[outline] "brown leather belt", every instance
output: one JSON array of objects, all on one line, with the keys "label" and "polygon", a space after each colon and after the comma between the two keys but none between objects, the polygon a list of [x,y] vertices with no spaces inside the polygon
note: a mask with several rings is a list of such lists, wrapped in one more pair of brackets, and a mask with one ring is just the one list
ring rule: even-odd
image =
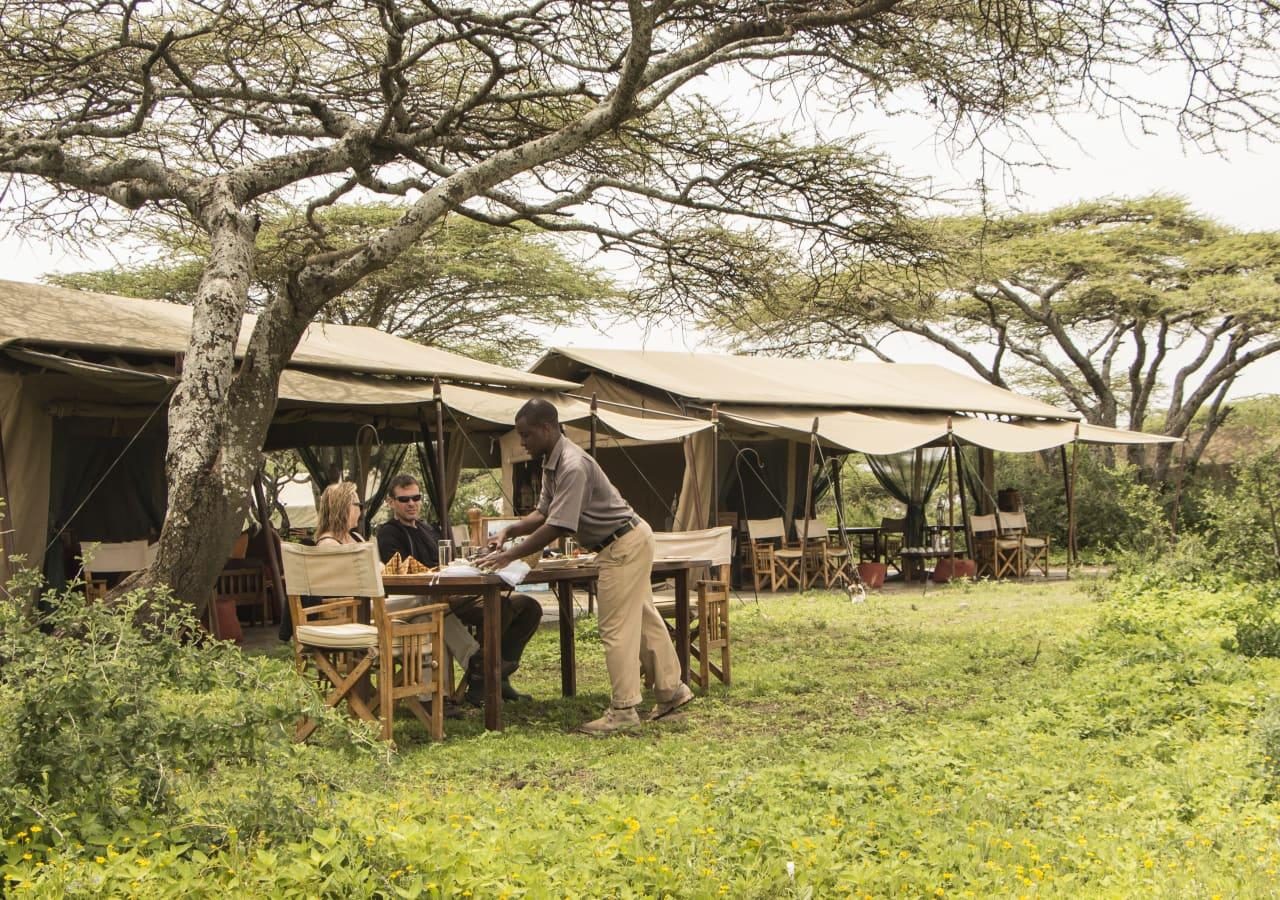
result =
[{"label": "brown leather belt", "polygon": [[633,516],[631,520],[622,525],[593,548],[594,552],[598,552],[602,551],[614,542],[629,533],[640,524],[641,520],[638,516]]}]

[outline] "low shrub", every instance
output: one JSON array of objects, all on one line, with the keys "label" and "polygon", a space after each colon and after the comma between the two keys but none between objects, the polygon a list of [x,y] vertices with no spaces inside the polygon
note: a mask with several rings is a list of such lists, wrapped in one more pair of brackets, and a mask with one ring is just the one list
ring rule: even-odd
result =
[{"label": "low shrub", "polygon": [[112,604],[90,603],[74,588],[50,597],[38,617],[24,614],[17,604],[0,605],[0,826],[5,832],[37,822],[46,836],[90,842],[123,827],[145,832],[153,818],[171,809],[176,788],[187,779],[207,779],[215,770],[260,765],[276,747],[287,746],[298,713],[315,703],[313,694],[286,662],[246,656],[230,645],[205,638],[189,607],[163,591],[134,591]]}]

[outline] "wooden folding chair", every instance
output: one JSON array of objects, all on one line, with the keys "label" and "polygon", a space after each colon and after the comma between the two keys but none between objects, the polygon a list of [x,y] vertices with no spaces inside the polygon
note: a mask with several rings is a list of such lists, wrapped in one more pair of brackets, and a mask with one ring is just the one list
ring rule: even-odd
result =
[{"label": "wooden folding chair", "polygon": [[[840,544],[832,542],[829,537],[827,527],[822,520],[813,519],[809,521],[807,545],[803,549],[807,551],[808,557],[806,564],[807,586],[811,586],[820,579],[826,589],[839,582],[842,576],[849,582],[853,581],[851,563],[848,549]],[[799,520],[796,524],[797,547],[801,544],[804,533],[804,522]]]},{"label": "wooden folding chair", "polygon": [[[390,741],[394,703],[404,701],[436,740],[443,737],[444,680],[442,676],[444,603],[418,606],[391,613],[387,612],[376,545],[367,543],[311,548],[287,543],[281,546],[288,600],[293,618],[295,659],[300,672],[312,667],[324,693],[325,706],[345,705],[354,716],[378,724],[383,738]],[[305,717],[298,725],[294,738],[303,741],[316,729],[316,721]],[[376,678],[377,695],[371,704],[362,693],[365,677]],[[313,606],[302,606],[303,595],[335,597]],[[366,599],[372,603],[374,624],[360,622]],[[427,696],[432,704],[429,715],[418,697]]]},{"label": "wooden folding chair", "polygon": [[902,573],[901,552],[905,536],[905,530],[906,518],[882,517],[880,524],[880,539],[884,555],[884,563],[888,566],[892,565],[897,572]]},{"label": "wooden folding chair", "polygon": [[1049,535],[1031,535],[1024,510],[1014,512],[1001,512],[997,513],[1001,535],[1007,538],[1020,540],[1022,555],[1020,575],[1028,574],[1033,567],[1039,569],[1044,577],[1049,577],[1049,552],[1051,539]]},{"label": "wooden folding chair", "polygon": [[1002,578],[1009,575],[1018,576],[1022,570],[1022,556],[1021,541],[1017,538],[1008,538],[1001,536],[996,514],[974,515],[969,517],[969,529],[974,539],[973,555],[978,576],[989,575],[994,578]]},{"label": "wooden folding chair", "polygon": [[[733,543],[732,527],[726,526],[698,531],[655,533],[656,557],[682,556],[710,560],[713,572],[719,573],[717,578],[699,580],[696,585],[697,601],[690,632],[690,655],[697,664],[697,669],[691,667],[690,680],[704,693],[709,689],[711,676],[718,677],[726,686],[731,682],[731,662],[729,614],[730,589],[726,576],[732,565]],[[665,619],[675,618],[675,601],[654,599],[656,606]],[[716,650],[720,652],[720,666],[711,661]],[[674,639],[674,627],[667,623]]]},{"label": "wooden folding chair", "polygon": [[800,588],[800,565],[802,549],[785,546],[786,530],[784,520],[780,517],[770,519],[746,521],[751,542],[753,563],[752,570],[756,590],[760,590],[762,582],[767,577],[771,590],[777,592],[780,583],[784,589],[789,582]]}]

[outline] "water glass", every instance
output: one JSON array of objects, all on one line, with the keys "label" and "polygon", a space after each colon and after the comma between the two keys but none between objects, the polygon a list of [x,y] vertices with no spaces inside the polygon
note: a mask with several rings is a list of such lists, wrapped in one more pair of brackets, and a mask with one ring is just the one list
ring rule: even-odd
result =
[{"label": "water glass", "polygon": [[450,540],[443,540],[438,542],[438,566],[444,567],[450,564],[453,560],[453,542]]},{"label": "water glass", "polygon": [[564,555],[567,557],[571,557],[575,556],[577,548],[575,539],[572,537],[564,537]]},{"label": "water glass", "polygon": [[456,552],[458,559],[469,560],[473,557],[473,545],[469,539],[457,542]]}]

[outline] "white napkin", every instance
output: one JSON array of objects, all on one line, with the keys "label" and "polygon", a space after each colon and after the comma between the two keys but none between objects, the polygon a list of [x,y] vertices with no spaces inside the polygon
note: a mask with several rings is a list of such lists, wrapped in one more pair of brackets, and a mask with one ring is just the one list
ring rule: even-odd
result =
[{"label": "white napkin", "polygon": [[475,566],[465,561],[456,561],[441,569],[439,573],[441,577],[465,577],[478,576],[483,574],[481,570]]},{"label": "white napkin", "polygon": [[528,563],[521,559],[516,559],[497,572],[498,576],[511,587],[514,587],[521,583],[529,573],[531,569]]}]

